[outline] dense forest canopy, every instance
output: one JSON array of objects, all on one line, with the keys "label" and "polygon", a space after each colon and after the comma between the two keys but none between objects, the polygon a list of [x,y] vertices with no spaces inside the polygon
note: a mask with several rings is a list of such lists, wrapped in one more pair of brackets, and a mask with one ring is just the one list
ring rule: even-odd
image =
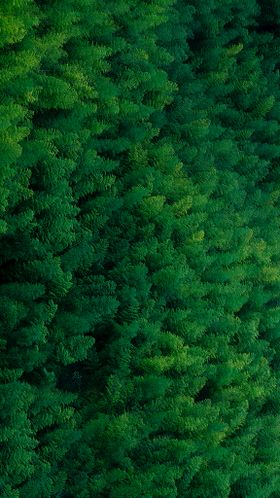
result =
[{"label": "dense forest canopy", "polygon": [[276,0],[188,0],[3,0],[0,5],[0,351],[0,498],[280,498],[280,39],[280,3]]}]

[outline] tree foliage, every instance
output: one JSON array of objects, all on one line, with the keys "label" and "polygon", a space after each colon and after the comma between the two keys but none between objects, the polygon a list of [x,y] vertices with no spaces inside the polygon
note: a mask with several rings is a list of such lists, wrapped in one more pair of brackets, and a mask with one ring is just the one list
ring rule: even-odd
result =
[{"label": "tree foliage", "polygon": [[0,498],[142,498],[214,498],[276,498],[280,492],[280,439],[279,426],[280,339],[279,166],[280,95],[279,66],[279,8],[276,1],[249,0],[238,6],[233,0],[148,0],[68,0],[62,1],[7,0],[0,7],[0,146],[2,163],[0,178],[0,327]]}]

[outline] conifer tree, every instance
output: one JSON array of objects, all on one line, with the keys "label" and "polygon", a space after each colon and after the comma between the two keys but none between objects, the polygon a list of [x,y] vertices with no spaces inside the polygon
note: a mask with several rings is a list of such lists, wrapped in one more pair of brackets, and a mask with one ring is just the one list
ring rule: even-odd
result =
[{"label": "conifer tree", "polygon": [[184,1],[180,0],[123,1],[79,0],[52,1],[8,0],[0,8],[0,89],[1,211],[0,234],[0,314],[1,326],[0,407],[0,498],[78,498],[167,497],[276,498],[280,493],[279,466],[279,247],[278,238],[279,216],[279,8],[276,1],[249,0],[238,6],[234,0]]}]

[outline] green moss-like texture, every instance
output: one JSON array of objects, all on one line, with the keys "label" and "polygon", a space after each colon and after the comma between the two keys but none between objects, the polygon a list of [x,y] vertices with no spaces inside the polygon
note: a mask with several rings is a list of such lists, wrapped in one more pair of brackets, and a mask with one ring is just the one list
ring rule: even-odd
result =
[{"label": "green moss-like texture", "polygon": [[0,466],[0,498],[280,498],[280,34],[280,3],[276,0],[190,0],[4,0],[0,6]]}]

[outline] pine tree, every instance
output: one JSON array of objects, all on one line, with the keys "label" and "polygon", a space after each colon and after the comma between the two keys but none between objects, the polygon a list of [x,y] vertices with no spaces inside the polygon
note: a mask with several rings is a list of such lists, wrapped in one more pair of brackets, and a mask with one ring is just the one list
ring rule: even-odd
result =
[{"label": "pine tree", "polygon": [[128,1],[72,0],[35,3],[31,0],[8,1],[0,9],[1,120],[0,145],[2,162],[0,242],[1,392],[0,496],[4,498],[97,497],[262,497],[275,498],[279,495],[279,282],[279,143],[279,70],[278,66],[279,10],[276,1],[251,0],[239,6],[232,0],[189,1],[174,0]]}]

